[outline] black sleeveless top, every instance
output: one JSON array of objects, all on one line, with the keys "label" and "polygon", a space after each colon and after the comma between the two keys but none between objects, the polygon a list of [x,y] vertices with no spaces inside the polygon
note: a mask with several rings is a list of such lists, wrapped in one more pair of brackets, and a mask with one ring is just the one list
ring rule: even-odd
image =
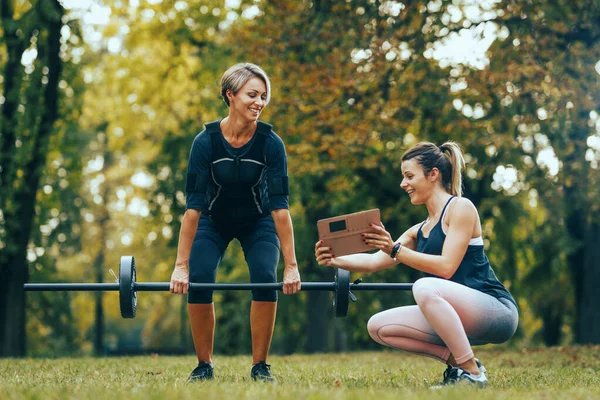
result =
[{"label": "black sleeveless top", "polygon": [[[484,251],[484,246],[477,244],[475,245],[469,244],[464,257],[455,273],[449,280],[480,291],[496,298],[506,298],[517,306],[516,302],[509,292],[497,278]],[[425,238],[422,232],[422,227],[425,222],[420,226],[417,235],[417,251],[421,253],[433,255],[441,255],[443,246],[446,236],[442,229],[443,219],[449,203],[455,197],[452,197],[445,205],[441,215],[440,219],[430,232],[429,237]],[[435,275],[426,273],[425,276],[441,278]]]}]

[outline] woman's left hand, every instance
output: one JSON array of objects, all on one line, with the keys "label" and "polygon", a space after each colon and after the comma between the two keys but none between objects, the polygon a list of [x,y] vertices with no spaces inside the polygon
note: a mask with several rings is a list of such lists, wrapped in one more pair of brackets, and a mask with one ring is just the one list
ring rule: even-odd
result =
[{"label": "woman's left hand", "polygon": [[363,241],[369,245],[380,250],[389,255],[390,254],[395,243],[392,238],[389,232],[385,230],[384,224],[380,222],[379,224],[369,224],[374,233],[365,233],[361,234]]},{"label": "woman's left hand", "polygon": [[301,281],[299,272],[297,266],[287,266],[284,268],[283,287],[283,294],[295,294],[299,292],[301,288]]}]

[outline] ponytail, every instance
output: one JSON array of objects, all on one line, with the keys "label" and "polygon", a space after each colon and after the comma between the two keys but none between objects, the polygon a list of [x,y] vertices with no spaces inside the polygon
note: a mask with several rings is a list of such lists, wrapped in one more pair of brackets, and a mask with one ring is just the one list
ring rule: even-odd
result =
[{"label": "ponytail", "polygon": [[422,142],[418,143],[406,152],[402,157],[402,161],[410,160],[414,158],[423,169],[425,175],[429,174],[433,168],[437,168],[441,174],[441,183],[444,189],[450,194],[458,197],[462,197],[462,174],[465,164],[462,150],[458,144],[449,140],[440,146],[427,142]]},{"label": "ponytail", "polygon": [[451,165],[451,178],[448,183],[449,183],[448,187],[450,194],[458,197],[462,197],[462,173],[465,163],[462,150],[456,142],[449,141],[439,146],[440,151],[447,157]]}]

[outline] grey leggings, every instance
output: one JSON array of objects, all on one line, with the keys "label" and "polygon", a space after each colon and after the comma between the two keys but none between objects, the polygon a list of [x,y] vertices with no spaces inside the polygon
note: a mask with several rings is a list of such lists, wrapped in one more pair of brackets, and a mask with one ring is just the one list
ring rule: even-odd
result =
[{"label": "grey leggings", "polygon": [[407,351],[422,354],[446,362],[452,353],[458,365],[474,357],[471,345],[505,342],[513,336],[518,324],[518,309],[509,299],[497,298],[482,292],[448,280],[428,277],[417,280],[413,286],[413,294],[417,305],[400,307],[384,311],[372,316],[368,323],[368,330],[371,337],[380,344]]}]

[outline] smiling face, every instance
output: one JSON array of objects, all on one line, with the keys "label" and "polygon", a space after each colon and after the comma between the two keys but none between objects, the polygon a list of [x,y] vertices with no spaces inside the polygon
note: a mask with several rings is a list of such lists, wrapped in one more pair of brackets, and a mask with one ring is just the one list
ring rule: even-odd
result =
[{"label": "smiling face", "polygon": [[403,178],[400,187],[408,193],[412,204],[416,205],[425,203],[432,194],[437,183],[437,177],[439,176],[439,172],[437,168],[435,168],[426,176],[422,167],[415,158],[403,161],[401,167]]},{"label": "smiling face", "polygon": [[268,94],[266,85],[259,77],[253,77],[246,82],[236,94],[233,94],[230,89],[226,93],[230,103],[230,114],[236,114],[236,116],[253,122],[257,120],[267,103]]}]

